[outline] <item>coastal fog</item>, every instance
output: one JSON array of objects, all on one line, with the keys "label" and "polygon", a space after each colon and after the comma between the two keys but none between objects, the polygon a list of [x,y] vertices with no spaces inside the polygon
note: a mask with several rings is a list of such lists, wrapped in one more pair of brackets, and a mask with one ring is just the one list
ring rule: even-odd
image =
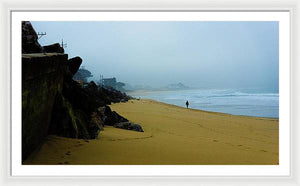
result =
[{"label": "coastal fog", "polygon": [[[21,156],[23,165],[188,165],[279,165],[279,107],[278,78],[278,22],[34,22],[35,30],[29,21],[22,21],[22,152]],[[128,91],[127,87],[133,87],[133,91]]]},{"label": "coastal fog", "polygon": [[74,22],[58,22],[54,21],[48,22],[39,22],[33,21],[32,24],[37,32],[46,32],[47,36],[40,37],[39,42],[44,45],[62,41],[67,44],[64,51],[71,57],[80,56],[84,59],[82,65],[94,75],[89,80],[99,81],[100,75],[106,78],[116,77],[118,81],[123,82],[132,87],[143,88],[155,88],[164,87],[170,84],[182,83],[188,87],[203,88],[251,88],[260,89],[267,92],[278,93],[278,22],[152,22]]}]

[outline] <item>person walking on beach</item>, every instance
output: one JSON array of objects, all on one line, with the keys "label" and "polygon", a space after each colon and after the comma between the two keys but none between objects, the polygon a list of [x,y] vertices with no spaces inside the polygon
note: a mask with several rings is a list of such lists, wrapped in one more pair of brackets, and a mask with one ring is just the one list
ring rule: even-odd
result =
[{"label": "person walking on beach", "polygon": [[189,104],[188,99],[186,102],[186,106],[188,109]]}]

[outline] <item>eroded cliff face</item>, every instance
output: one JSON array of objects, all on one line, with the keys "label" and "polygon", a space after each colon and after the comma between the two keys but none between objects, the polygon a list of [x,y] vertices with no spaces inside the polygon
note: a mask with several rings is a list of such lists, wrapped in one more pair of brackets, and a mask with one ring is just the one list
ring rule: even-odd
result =
[{"label": "eroded cliff face", "polygon": [[51,121],[53,105],[57,94],[62,91],[64,78],[64,73],[67,68],[67,62],[68,54],[60,54],[54,53],[52,54],[23,54],[22,57],[22,159],[26,158],[34,149],[36,149],[43,139],[48,133],[48,131]]},{"label": "eroded cliff face", "polygon": [[[59,44],[49,45],[52,47],[41,47],[37,40],[37,35],[30,23],[30,22],[22,22],[22,95],[22,162],[36,149],[42,144],[44,138],[50,134],[73,138],[92,139],[97,138],[100,131],[103,130],[104,125],[109,125],[124,129],[133,130],[136,125],[132,124],[125,118],[110,110],[107,104],[126,101],[131,98],[125,94],[115,90],[110,90],[97,86],[94,82],[90,82],[86,87],[84,87],[72,79],[73,75],[77,72],[82,62],[81,57],[76,57],[69,59],[67,54],[63,54],[63,50]],[[45,53],[50,50],[55,53]],[[141,126],[137,131],[142,132]]]},{"label": "eroded cliff face", "polygon": [[30,22],[28,21],[22,21],[22,53],[38,53],[42,52],[42,48],[38,41],[38,36],[36,32],[33,28]]},{"label": "eroded cliff face", "polygon": [[99,114],[97,114],[97,108],[104,105],[106,103],[97,101],[88,91],[83,89],[79,84],[72,79],[73,74],[75,74],[83,60],[79,57],[68,59],[68,54],[52,53],[37,53],[33,54],[23,54],[22,57],[22,160],[26,159],[30,153],[31,153],[42,143],[44,138],[49,134],[59,135],[65,137],[89,139],[93,139],[97,137],[104,124],[101,119]]},{"label": "eroded cliff face", "polygon": [[97,86],[94,82],[90,82],[85,88],[81,85],[72,79],[73,75],[77,72],[82,62],[82,58],[78,57],[68,59],[68,54],[52,53],[37,53],[33,54],[23,54],[22,57],[22,160],[24,160],[42,143],[44,138],[50,134],[73,138],[89,139],[93,139],[97,138],[100,131],[103,130],[104,125],[109,125],[113,126],[118,123],[123,122],[128,122],[128,120],[119,115],[115,112],[111,111],[107,104],[114,102],[126,101],[130,98],[127,95],[115,90],[107,90],[101,87]]}]

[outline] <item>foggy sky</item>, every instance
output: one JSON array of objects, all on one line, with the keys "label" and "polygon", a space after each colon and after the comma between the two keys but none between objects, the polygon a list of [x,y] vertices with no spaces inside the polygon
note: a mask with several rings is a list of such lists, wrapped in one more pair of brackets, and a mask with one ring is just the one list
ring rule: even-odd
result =
[{"label": "foggy sky", "polygon": [[278,51],[278,22],[119,22],[31,22],[37,32],[48,32],[39,41],[43,46],[57,42],[61,43],[62,38],[67,44],[66,53],[71,57],[80,56],[83,60],[82,66],[91,71],[94,76],[93,79],[98,80],[101,73],[105,78],[114,77],[119,81],[135,85],[149,85],[153,87],[160,87],[168,84],[181,82],[189,86],[197,87],[222,88],[259,88],[278,93],[278,68],[279,64]]}]

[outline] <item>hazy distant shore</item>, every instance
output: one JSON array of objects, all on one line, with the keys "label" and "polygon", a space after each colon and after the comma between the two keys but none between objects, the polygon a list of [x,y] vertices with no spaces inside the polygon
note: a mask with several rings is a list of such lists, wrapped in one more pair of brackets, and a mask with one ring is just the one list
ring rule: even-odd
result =
[{"label": "hazy distant shore", "polygon": [[141,96],[150,95],[148,94],[155,93],[161,93],[166,92],[175,91],[177,90],[135,90],[131,91],[126,91],[126,95],[127,94],[136,98],[139,98]]},{"label": "hazy distant shore", "polygon": [[111,165],[121,164],[122,165],[165,165],[169,164],[180,165],[190,165],[195,164],[212,165],[216,164],[225,165],[259,165],[264,164],[277,165],[279,161],[279,126],[278,119],[263,118],[239,116],[188,109],[150,100],[130,100],[129,102],[113,104],[111,108],[124,116],[133,122],[141,125],[145,132],[142,133],[110,127],[106,127],[99,135],[99,139],[86,141],[78,139],[65,138],[54,136],[49,136],[46,141],[39,150],[32,155],[24,164],[88,164]]},{"label": "hazy distant shore", "polygon": [[241,89],[182,89],[178,90],[139,90],[126,93],[136,98],[150,99],[178,106],[185,107],[186,100],[188,100],[190,104],[190,108],[201,110],[244,116],[264,117],[269,118],[279,118],[279,94],[275,92],[265,92],[260,90],[250,89],[245,90]]}]

